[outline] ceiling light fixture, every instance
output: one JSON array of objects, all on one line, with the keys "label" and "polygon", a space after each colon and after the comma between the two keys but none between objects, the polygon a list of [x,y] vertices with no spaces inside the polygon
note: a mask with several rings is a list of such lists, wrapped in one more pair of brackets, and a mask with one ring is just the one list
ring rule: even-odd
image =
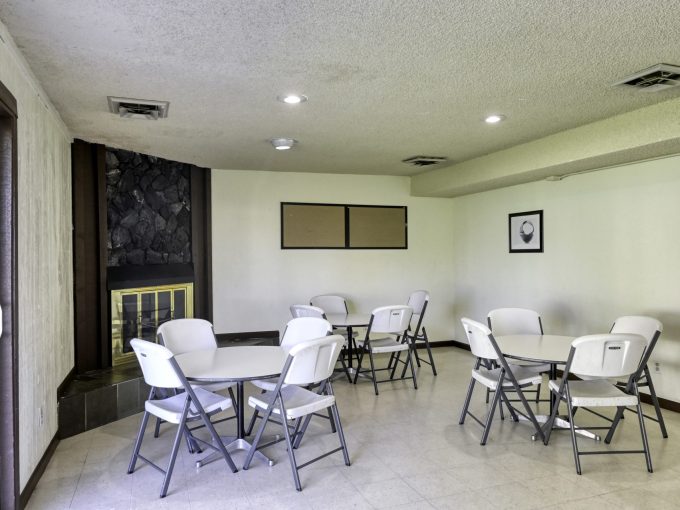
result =
[{"label": "ceiling light fixture", "polygon": [[288,150],[292,148],[297,142],[296,140],[288,138],[274,138],[269,141],[273,145],[275,149],[280,150]]},{"label": "ceiling light fixture", "polygon": [[485,118],[485,122],[489,124],[495,124],[500,122],[504,120],[506,116],[498,114],[492,114],[494,115],[490,115]]},{"label": "ceiling light fixture", "polygon": [[286,95],[277,96],[278,100],[287,104],[299,104],[304,102],[308,99],[306,96],[297,94],[288,94]]}]

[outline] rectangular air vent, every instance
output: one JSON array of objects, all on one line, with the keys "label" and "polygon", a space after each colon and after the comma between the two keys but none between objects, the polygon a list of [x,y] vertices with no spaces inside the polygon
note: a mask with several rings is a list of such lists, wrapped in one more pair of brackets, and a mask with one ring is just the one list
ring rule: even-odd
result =
[{"label": "rectangular air vent", "polygon": [[109,111],[119,115],[123,118],[139,118],[152,120],[156,120],[160,118],[166,118],[168,114],[169,102],[167,101],[146,100],[108,96]]},{"label": "rectangular air vent", "polygon": [[667,64],[658,64],[629,76],[614,84],[614,86],[620,85],[635,88],[642,91],[649,92],[656,92],[680,85],[680,67]]},{"label": "rectangular air vent", "polygon": [[415,166],[427,166],[439,164],[446,161],[447,159],[446,157],[426,156],[414,156],[409,158],[402,160],[403,163],[409,164]]}]

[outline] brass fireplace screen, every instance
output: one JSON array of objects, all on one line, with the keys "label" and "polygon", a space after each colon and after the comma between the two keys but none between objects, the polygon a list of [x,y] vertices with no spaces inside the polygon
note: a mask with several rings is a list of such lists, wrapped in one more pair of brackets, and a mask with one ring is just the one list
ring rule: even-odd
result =
[{"label": "brass fireplace screen", "polygon": [[125,289],[111,291],[111,312],[112,364],[116,366],[134,359],[134,353],[130,345],[130,339],[139,338],[155,342],[157,327],[168,320],[193,317],[193,283],[188,283],[168,285]]}]

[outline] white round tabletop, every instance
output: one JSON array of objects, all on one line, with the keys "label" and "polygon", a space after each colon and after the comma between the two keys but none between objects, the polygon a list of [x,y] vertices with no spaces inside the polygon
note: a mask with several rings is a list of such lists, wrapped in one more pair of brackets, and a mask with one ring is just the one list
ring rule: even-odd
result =
[{"label": "white round tabletop", "polygon": [[570,336],[552,335],[505,335],[503,336],[494,337],[498,345],[500,350],[506,357],[520,360],[559,364],[565,363],[569,355],[571,344],[575,337]]},{"label": "white round tabletop", "polygon": [[326,317],[333,327],[363,327],[368,326],[372,314],[356,313],[350,313],[348,314],[326,314]]},{"label": "white round tabletop", "polygon": [[276,377],[280,374],[287,356],[286,352],[278,346],[235,346],[233,347],[224,347],[213,350],[202,350],[189,352],[178,355],[175,358],[187,379],[192,381],[207,382],[222,382],[243,381]]}]

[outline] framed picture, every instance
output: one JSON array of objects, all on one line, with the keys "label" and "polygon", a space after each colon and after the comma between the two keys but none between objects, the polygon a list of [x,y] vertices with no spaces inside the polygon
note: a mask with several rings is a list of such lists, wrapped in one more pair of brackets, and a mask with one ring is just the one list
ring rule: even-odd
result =
[{"label": "framed picture", "polygon": [[520,253],[543,252],[543,210],[509,214],[508,220],[509,236],[509,253]]}]

